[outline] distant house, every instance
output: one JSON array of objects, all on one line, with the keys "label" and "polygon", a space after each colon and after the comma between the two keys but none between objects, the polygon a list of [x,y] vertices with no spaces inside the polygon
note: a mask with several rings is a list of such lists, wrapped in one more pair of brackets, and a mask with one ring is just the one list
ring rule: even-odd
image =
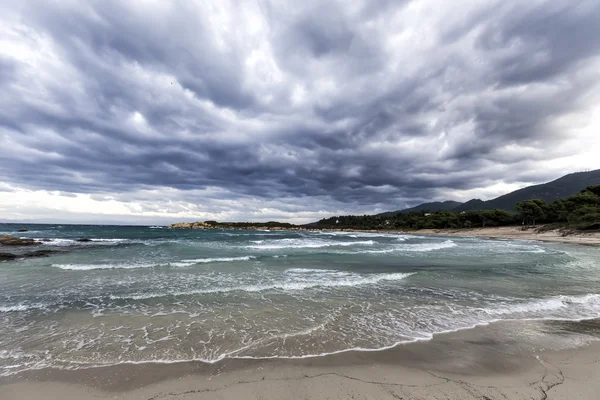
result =
[{"label": "distant house", "polygon": [[428,216],[432,215],[432,213],[424,213],[424,216]]},{"label": "distant house", "polygon": [[390,225],[391,221],[390,220],[386,220],[385,223],[385,225]]}]

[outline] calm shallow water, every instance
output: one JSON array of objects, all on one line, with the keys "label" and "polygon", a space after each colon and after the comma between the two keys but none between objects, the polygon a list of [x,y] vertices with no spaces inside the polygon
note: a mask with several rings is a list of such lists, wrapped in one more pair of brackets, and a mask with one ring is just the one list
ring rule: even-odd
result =
[{"label": "calm shallow water", "polygon": [[[211,362],[227,357],[300,357],[356,349],[380,349],[404,342],[431,338],[433,334],[503,319],[580,319],[600,317],[600,249],[519,241],[403,235],[380,233],[266,231],[210,231],[136,227],[31,225],[27,233],[16,233],[13,225],[0,225],[0,232],[48,240],[41,248],[69,250],[51,257],[0,263],[0,376],[47,366],[70,368],[131,362],[201,360]],[[80,236],[94,239],[91,243],[75,242]]]}]

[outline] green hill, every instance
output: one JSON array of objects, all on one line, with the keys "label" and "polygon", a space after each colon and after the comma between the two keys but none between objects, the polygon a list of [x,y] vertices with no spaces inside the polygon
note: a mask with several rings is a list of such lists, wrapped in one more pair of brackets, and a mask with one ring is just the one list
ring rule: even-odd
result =
[{"label": "green hill", "polygon": [[483,201],[476,199],[460,205],[453,210],[456,211],[483,210],[501,209],[508,211],[514,211],[514,207],[517,203],[525,200],[540,199],[548,203],[558,199],[565,198],[577,193],[584,188],[593,185],[600,184],[600,170],[593,170],[595,171],[572,173],[547,183],[526,187],[488,201]]},{"label": "green hill", "polygon": [[441,211],[451,211],[464,203],[453,201],[445,201],[443,202],[434,202],[424,203],[414,207],[401,210],[394,211],[378,214],[376,215],[384,217],[388,216],[392,216],[398,213],[406,213],[420,211],[432,212]]},{"label": "green hill", "polygon": [[558,199],[565,198],[577,193],[584,188],[593,185],[600,184],[600,170],[581,172],[569,174],[550,182],[526,187],[487,201],[483,201],[479,199],[473,199],[463,203],[453,201],[435,202],[424,203],[414,207],[400,210],[382,213],[376,215],[386,217],[401,213],[420,211],[434,212],[439,211],[454,211],[458,212],[476,210],[488,210],[499,209],[513,212],[516,204],[524,200],[541,199],[548,203]]}]

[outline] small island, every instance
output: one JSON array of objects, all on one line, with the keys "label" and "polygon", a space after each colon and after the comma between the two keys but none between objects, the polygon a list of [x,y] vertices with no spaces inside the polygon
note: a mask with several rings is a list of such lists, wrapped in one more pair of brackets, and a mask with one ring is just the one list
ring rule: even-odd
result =
[{"label": "small island", "polygon": [[271,221],[263,223],[257,222],[228,222],[206,221],[203,222],[198,221],[194,222],[180,222],[168,225],[169,229],[224,229],[263,230],[301,230],[305,229],[304,226],[300,226],[289,223],[284,223],[275,221]]}]

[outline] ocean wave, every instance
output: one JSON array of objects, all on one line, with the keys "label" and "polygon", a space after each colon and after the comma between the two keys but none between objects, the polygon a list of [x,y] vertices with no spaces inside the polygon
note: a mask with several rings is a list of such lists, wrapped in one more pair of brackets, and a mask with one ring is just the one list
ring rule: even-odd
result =
[{"label": "ocean wave", "polygon": [[343,247],[354,246],[370,246],[375,244],[374,240],[345,242],[332,241],[328,241],[317,239],[294,239],[286,238],[286,239],[262,241],[254,245],[246,246],[249,248],[268,250],[273,250],[291,248],[317,248],[341,246]]},{"label": "ocean wave", "polygon": [[111,295],[110,299],[128,299],[139,300],[172,296],[183,296],[200,294],[225,293],[240,291],[245,292],[261,292],[271,290],[294,291],[304,290],[314,288],[323,288],[350,287],[373,284],[385,281],[400,281],[416,273],[397,273],[362,275],[340,272],[336,275],[332,274],[328,276],[322,275],[305,279],[289,279],[286,281],[272,282],[265,284],[245,285],[225,287],[214,287],[185,291],[176,291],[165,293],[152,292],[126,295]]},{"label": "ocean wave", "polygon": [[387,254],[392,253],[397,250],[394,248],[387,248],[389,249],[374,250],[364,249],[366,250],[352,251],[345,251],[337,252],[337,254]]},{"label": "ocean wave", "polygon": [[394,248],[398,251],[409,252],[426,252],[438,250],[455,247],[458,245],[451,240],[445,240],[447,241],[436,243],[432,243],[412,244],[402,245]]},{"label": "ocean wave", "polygon": [[355,273],[324,269],[293,268],[285,271],[288,275],[274,279],[270,282],[262,284],[243,284],[235,286],[217,286],[220,280],[214,280],[204,288],[189,290],[174,290],[162,292],[150,292],[102,295],[73,299],[56,299],[47,303],[34,303],[28,304],[24,303],[13,305],[0,306],[0,312],[18,312],[36,309],[47,309],[56,307],[69,308],[76,306],[94,307],[98,304],[103,304],[103,307],[111,307],[105,300],[141,300],[164,297],[237,292],[261,292],[270,290],[295,291],[318,288],[354,287],[364,285],[371,285],[387,281],[400,281],[413,275],[416,273],[390,273],[361,275]]},{"label": "ocean wave", "polygon": [[22,304],[18,304],[20,305],[10,306],[0,306],[0,312],[7,312],[20,311],[24,311],[30,309],[30,307]]},{"label": "ocean wave", "polygon": [[242,256],[238,257],[227,257],[205,258],[183,260],[179,262],[170,262],[169,265],[174,266],[183,266],[181,267],[190,266],[196,264],[206,263],[223,262],[248,261],[253,260],[257,258],[256,256]]},{"label": "ocean wave", "polygon": [[398,233],[372,232],[365,232],[343,231],[320,231],[312,233],[326,236],[342,237],[361,238],[389,238],[404,239],[418,236],[400,234]]},{"label": "ocean wave", "polygon": [[290,268],[285,270],[286,273],[301,273],[299,274],[308,273],[325,273],[323,272],[332,273],[337,273],[340,271],[334,270],[324,269],[304,268]]},{"label": "ocean wave", "polygon": [[55,246],[71,246],[79,244],[81,244],[75,240],[71,239],[57,238],[50,239],[52,238],[34,238],[34,240],[41,241],[43,244]]},{"label": "ocean wave", "polygon": [[152,263],[109,263],[105,264],[53,264],[50,266],[66,270],[78,270],[82,271],[91,270],[114,269],[129,269],[148,268],[157,267],[161,265],[166,265],[167,263],[162,264]]},{"label": "ocean wave", "polygon": [[428,252],[445,249],[456,247],[458,245],[451,240],[445,240],[447,241],[436,243],[406,244],[401,244],[403,245],[396,244],[384,249],[364,249],[349,251],[337,251],[336,254],[387,254],[397,252]]},{"label": "ocean wave", "polygon": [[96,238],[92,239],[88,242],[83,242],[75,239],[59,238],[32,238],[35,240],[41,241],[43,244],[53,246],[71,246],[84,245],[92,243],[97,244],[111,244],[128,242],[129,239],[103,238]]},{"label": "ocean wave", "polygon": [[177,261],[168,261],[153,263],[117,263],[95,264],[52,264],[52,267],[54,267],[66,270],[92,270],[115,269],[132,269],[149,268],[166,266],[183,267],[190,266],[197,264],[219,262],[249,261],[258,258],[255,256],[243,256],[241,257],[225,257],[209,258],[189,259]]},{"label": "ocean wave", "polygon": [[[567,308],[584,308],[578,311],[591,311],[600,313],[600,294],[585,294],[587,295],[573,296],[561,295],[543,299],[533,300],[521,303],[501,305],[490,309],[482,309],[486,314],[495,315],[509,315],[536,314],[542,312],[551,311],[555,311]],[[549,315],[557,317],[560,315]]]},{"label": "ocean wave", "polygon": [[0,313],[18,312],[31,310],[34,309],[41,309],[45,308],[49,306],[48,304],[36,303],[34,304],[20,304],[9,306],[0,306]]}]

